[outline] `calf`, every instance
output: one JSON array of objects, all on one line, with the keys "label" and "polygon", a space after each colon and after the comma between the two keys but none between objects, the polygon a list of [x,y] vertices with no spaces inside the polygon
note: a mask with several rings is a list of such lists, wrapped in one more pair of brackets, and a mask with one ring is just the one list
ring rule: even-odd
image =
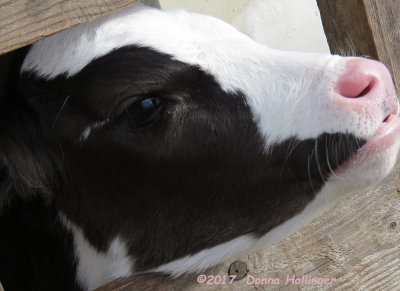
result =
[{"label": "calf", "polygon": [[399,147],[400,122],[398,116],[398,105],[390,75],[382,64],[369,60],[326,55],[281,52],[259,45],[227,24],[212,17],[179,11],[166,12],[140,5],[129,8],[56,34],[36,43],[31,47],[22,64],[17,92],[2,102],[0,129],[0,226],[0,279],[6,290],[91,290],[113,279],[145,271],[155,271],[177,276],[191,272],[199,272],[210,266],[277,241],[322,213],[344,193],[373,185],[387,175],[395,163]]}]

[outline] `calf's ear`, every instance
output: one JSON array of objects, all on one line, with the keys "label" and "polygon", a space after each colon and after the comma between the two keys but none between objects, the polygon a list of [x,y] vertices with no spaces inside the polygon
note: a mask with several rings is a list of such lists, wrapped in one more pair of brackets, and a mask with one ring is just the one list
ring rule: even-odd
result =
[{"label": "calf's ear", "polygon": [[48,196],[50,191],[49,180],[50,173],[55,169],[48,147],[44,141],[43,135],[38,121],[22,94],[20,88],[20,68],[24,58],[30,47],[26,47],[0,57],[0,64],[4,63],[5,57],[7,57],[7,65],[5,69],[5,80],[3,86],[0,91],[0,213],[5,205],[15,198],[29,199],[37,195]]},{"label": "calf's ear", "polygon": [[2,157],[0,153],[0,213],[1,215],[1,211],[6,203],[9,199],[8,192],[7,190],[9,182],[8,181],[8,172],[6,163],[3,156]]},{"label": "calf's ear", "polygon": [[[23,137],[14,135],[14,138],[4,139],[3,136],[0,148],[0,214],[4,207],[15,199],[29,200],[39,196],[45,200],[49,199],[52,192],[51,185],[52,177],[55,171],[55,165],[49,157],[45,149],[40,148],[26,142]],[[23,135],[27,133],[20,133]]]}]

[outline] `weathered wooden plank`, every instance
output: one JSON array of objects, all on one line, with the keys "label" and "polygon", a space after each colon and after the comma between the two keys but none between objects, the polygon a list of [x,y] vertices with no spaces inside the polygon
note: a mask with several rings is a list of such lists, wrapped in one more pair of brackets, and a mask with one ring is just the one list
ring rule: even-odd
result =
[{"label": "weathered wooden plank", "polygon": [[139,1],[140,0],[54,0],[50,1],[46,0],[0,0],[0,54],[7,52],[34,42],[44,37],[59,31],[70,27],[96,18],[127,6]]},{"label": "weathered wooden plank", "polygon": [[350,54],[361,55],[367,55],[374,58],[378,58],[378,54],[371,27],[368,21],[368,17],[365,8],[364,2],[356,0],[338,0],[334,1],[324,0],[317,0],[318,6],[320,10],[321,17],[324,29],[331,52],[335,54],[352,55]]},{"label": "weathered wooden plank", "polygon": [[392,72],[397,89],[397,92],[400,93],[400,36],[400,0],[387,0],[383,1],[375,0],[365,0],[365,5],[371,27],[376,45],[379,59],[387,65]]},{"label": "weathered wooden plank", "polygon": [[317,0],[320,9],[322,21],[331,51],[336,54],[368,56],[379,60],[386,64],[390,71],[392,72],[397,90],[400,94],[400,58],[398,57],[400,54],[400,0],[337,0],[333,1],[329,0]]},{"label": "weathered wooden plank", "polygon": [[[294,275],[298,278],[304,275],[311,277],[328,278],[335,278],[333,285],[326,285],[318,290],[399,290],[400,266],[400,197],[399,193],[400,179],[400,165],[394,173],[373,189],[350,194],[340,200],[337,206],[324,215],[294,234],[283,240],[260,251],[239,259],[247,264],[250,276],[262,278],[280,278],[279,285],[263,285],[247,284],[246,278],[226,285],[213,285],[201,284],[196,281],[196,276],[188,276],[173,280],[163,276],[151,274],[145,274],[114,282],[99,289],[96,291],[167,290],[285,290],[316,290],[315,286],[304,284],[294,285],[286,284],[286,277]],[[228,271],[231,262],[227,262],[204,272],[209,275],[229,276]]]}]

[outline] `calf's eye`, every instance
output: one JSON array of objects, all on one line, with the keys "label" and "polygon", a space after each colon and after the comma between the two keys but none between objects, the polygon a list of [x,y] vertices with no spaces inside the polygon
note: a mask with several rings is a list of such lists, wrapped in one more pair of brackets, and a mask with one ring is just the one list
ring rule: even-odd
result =
[{"label": "calf's eye", "polygon": [[130,123],[135,126],[141,126],[149,124],[152,121],[161,113],[165,106],[165,102],[161,98],[155,97],[148,97],[139,100],[135,102],[125,109],[128,116],[127,116]]}]

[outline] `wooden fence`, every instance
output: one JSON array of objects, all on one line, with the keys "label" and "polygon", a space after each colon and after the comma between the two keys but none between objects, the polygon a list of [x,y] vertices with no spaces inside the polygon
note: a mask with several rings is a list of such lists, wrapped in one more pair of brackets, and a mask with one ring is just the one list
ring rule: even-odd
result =
[{"label": "wooden fence", "polygon": [[[254,277],[280,278],[280,285],[248,285],[245,278],[226,285],[210,285],[198,283],[195,275],[183,277],[174,280],[157,274],[144,274],[113,282],[96,290],[101,291],[154,290],[283,290],[309,290],[311,286],[285,284],[286,276],[336,278],[334,285],[323,287],[319,290],[339,289],[348,290],[400,290],[400,233],[399,229],[400,217],[399,177],[400,169],[398,169],[377,187],[368,191],[353,194],[341,200],[338,206],[291,236],[265,249],[233,262],[227,262],[208,270],[205,274],[227,276],[232,272],[244,275],[248,273]],[[400,0],[317,0],[328,41],[332,53],[361,55],[378,59],[385,63],[392,72],[397,90],[400,85]],[[49,35],[72,26],[101,16],[139,1],[135,0],[0,0],[0,55],[29,44]],[[0,56],[0,79],[8,64],[4,56]]]}]

